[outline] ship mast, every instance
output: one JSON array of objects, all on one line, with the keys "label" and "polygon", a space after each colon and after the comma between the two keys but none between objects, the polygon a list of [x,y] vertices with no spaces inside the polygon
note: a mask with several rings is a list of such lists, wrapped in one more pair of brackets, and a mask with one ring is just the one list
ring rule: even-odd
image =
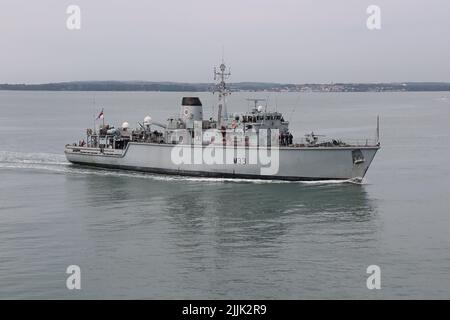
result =
[{"label": "ship mast", "polygon": [[219,68],[220,72],[214,67],[214,80],[218,80],[218,82],[215,86],[213,93],[218,92],[218,118],[217,120],[220,127],[222,119],[227,120],[228,116],[226,102],[226,96],[231,93],[226,85],[225,80],[228,79],[231,74],[230,71],[226,72],[226,66],[222,59],[222,62]]}]

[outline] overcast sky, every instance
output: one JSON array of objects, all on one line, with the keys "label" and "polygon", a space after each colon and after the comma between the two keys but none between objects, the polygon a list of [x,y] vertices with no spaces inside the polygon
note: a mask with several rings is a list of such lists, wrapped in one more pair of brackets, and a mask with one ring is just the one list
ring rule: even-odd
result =
[{"label": "overcast sky", "polygon": [[[38,1],[0,0],[0,83],[35,83],[80,80],[130,80],[208,82],[212,81],[212,67],[221,62],[222,46],[225,53],[225,61],[231,68],[233,82],[248,81],[299,83],[429,81],[450,81],[450,0],[243,0],[115,0],[42,0]],[[72,3],[81,8],[81,30],[71,30],[66,28],[67,8]],[[381,7],[381,30],[368,30],[366,9],[371,3]]]}]

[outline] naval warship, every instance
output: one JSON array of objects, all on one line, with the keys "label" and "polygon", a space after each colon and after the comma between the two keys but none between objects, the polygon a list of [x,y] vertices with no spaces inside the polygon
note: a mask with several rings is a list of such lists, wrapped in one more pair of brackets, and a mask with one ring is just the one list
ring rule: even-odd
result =
[{"label": "naval warship", "polygon": [[[294,141],[292,133],[289,129],[289,123],[280,112],[272,111],[267,106],[257,105],[262,99],[249,99],[255,103],[249,111],[238,114],[227,114],[227,97],[231,92],[225,81],[231,75],[223,62],[218,69],[214,69],[214,79],[217,80],[212,93],[217,95],[217,112],[209,119],[204,119],[202,103],[198,97],[181,97],[180,115],[169,118],[166,123],[154,121],[150,116],[146,116],[136,129],[131,129],[126,121],[118,129],[106,123],[87,129],[85,137],[77,143],[65,145],[65,154],[68,160],[73,164],[165,174],[208,177],[283,180],[297,181],[306,180],[346,180],[360,182],[365,175],[376,153],[380,149],[379,134],[379,123],[377,118],[377,133],[375,139],[362,139],[358,142],[349,142],[309,133],[300,139]],[[99,119],[104,115],[102,110]]]}]

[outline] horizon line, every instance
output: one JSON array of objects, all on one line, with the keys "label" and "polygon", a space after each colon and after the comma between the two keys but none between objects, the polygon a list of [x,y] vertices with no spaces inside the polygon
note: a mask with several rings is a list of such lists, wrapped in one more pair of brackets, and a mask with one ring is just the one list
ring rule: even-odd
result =
[{"label": "horizon line", "polygon": [[[16,83],[8,82],[1,82],[0,85],[31,85],[29,86],[38,85],[63,84],[74,83],[103,83],[107,82],[124,83],[140,83],[163,84],[174,84],[197,85],[206,85],[215,84],[215,82],[191,82],[175,81],[165,80],[161,81],[145,80],[63,80],[65,81],[43,82],[36,83],[14,82]],[[350,84],[401,84],[413,84],[417,83],[428,84],[450,84],[450,81],[422,81],[414,80],[412,81],[380,81],[358,82],[306,82],[302,83],[286,82],[277,82],[255,81],[248,81],[228,82],[228,84],[244,84],[248,83],[253,84],[265,84],[288,85],[327,85]]]}]

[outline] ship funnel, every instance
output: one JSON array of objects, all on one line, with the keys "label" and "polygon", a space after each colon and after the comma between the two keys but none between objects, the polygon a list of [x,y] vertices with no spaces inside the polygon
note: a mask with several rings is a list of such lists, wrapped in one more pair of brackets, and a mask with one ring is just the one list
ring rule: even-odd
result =
[{"label": "ship funnel", "polygon": [[183,97],[182,102],[180,119],[184,122],[187,128],[194,128],[194,121],[202,121],[203,119],[202,103],[198,97]]}]

